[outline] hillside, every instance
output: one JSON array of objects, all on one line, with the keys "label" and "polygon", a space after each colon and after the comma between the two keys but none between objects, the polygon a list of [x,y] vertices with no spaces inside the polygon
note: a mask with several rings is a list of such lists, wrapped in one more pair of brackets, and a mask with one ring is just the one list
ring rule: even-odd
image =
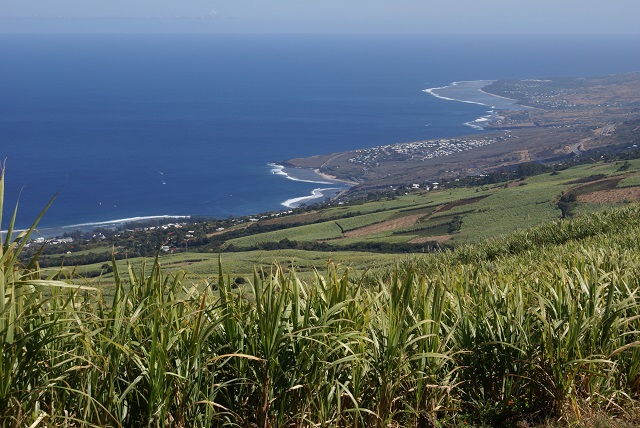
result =
[{"label": "hillside", "polygon": [[[41,270],[34,258],[24,266],[17,261],[29,232],[3,244],[0,275],[3,299],[0,308],[0,419],[2,426],[190,426],[205,427],[418,426],[608,426],[627,427],[638,426],[640,299],[640,203],[627,203],[592,214],[588,195],[634,188],[638,180],[633,166],[600,163],[540,176],[526,184],[484,190],[489,194],[477,196],[474,189],[445,190],[435,207],[430,195],[415,194],[378,203],[390,210],[392,218],[380,219],[374,202],[360,206],[371,223],[356,221],[341,234],[417,215],[432,217],[438,208],[456,203],[451,209],[464,216],[460,228],[491,205],[468,212],[476,204],[509,199],[537,200],[515,192],[546,185],[564,192],[579,217],[543,222],[533,229],[499,216],[495,221],[520,230],[486,240],[481,232],[467,235],[475,243],[458,245],[454,250],[411,256],[365,272],[329,263],[303,280],[294,271],[272,263],[254,272],[240,288],[229,274],[224,253],[220,266],[208,261],[208,279],[195,281],[184,276],[190,271],[164,270],[170,256],[145,264],[134,260],[125,269],[113,262],[113,292],[106,296],[98,279],[77,285],[55,280],[57,269]],[[529,212],[538,223],[545,213],[530,208]],[[309,232],[312,239],[330,238]],[[250,255],[244,263],[253,269]]]},{"label": "hillside", "polygon": [[[383,193],[371,194],[363,200],[320,207],[308,207],[288,214],[270,213],[249,218],[218,221],[204,221],[172,227],[141,227],[137,230],[109,232],[86,241],[78,236],[75,241],[46,246],[40,255],[41,266],[74,268],[80,275],[110,282],[109,264],[114,253],[122,268],[127,258],[137,263],[136,256],[153,257],[160,249],[160,261],[166,269],[186,269],[192,279],[206,279],[211,277],[211,266],[217,263],[218,254],[222,254],[225,266],[235,278],[251,276],[255,266],[268,267],[274,261],[293,266],[305,274],[325,265],[327,260],[360,270],[373,266],[386,266],[413,254],[446,249],[538,225],[546,221],[588,213],[638,200],[640,196],[640,159],[625,161],[596,162],[570,167],[547,168],[536,164],[522,164],[514,174],[500,173],[462,182],[442,183],[438,189],[397,188]],[[24,254],[29,256],[39,249],[40,245],[32,245]]]}]

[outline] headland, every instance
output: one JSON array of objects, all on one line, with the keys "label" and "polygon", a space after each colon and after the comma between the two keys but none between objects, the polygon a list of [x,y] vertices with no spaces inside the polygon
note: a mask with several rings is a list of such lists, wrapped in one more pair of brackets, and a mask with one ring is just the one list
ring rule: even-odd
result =
[{"label": "headland", "polygon": [[486,174],[501,168],[511,168],[525,162],[557,162],[587,154],[594,149],[637,146],[640,139],[638,131],[640,123],[640,72],[585,78],[533,79],[459,82],[443,87],[424,89],[426,93],[448,101],[479,104],[488,106],[487,114],[466,124],[479,132],[465,136],[416,141],[288,160],[282,163],[294,168],[306,168],[334,179],[355,183],[346,195],[384,189],[393,186]]}]

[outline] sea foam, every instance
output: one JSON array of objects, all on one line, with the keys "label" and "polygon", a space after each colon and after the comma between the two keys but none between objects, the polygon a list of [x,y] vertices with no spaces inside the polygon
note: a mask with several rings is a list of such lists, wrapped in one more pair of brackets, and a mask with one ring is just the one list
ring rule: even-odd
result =
[{"label": "sea foam", "polygon": [[325,196],[325,192],[332,191],[336,192],[345,189],[341,188],[317,188],[312,190],[312,195],[308,196],[293,198],[286,200],[280,204],[288,208],[296,208],[312,200],[324,198]]},{"label": "sea foam", "polygon": [[334,183],[327,181],[313,180],[298,178],[286,172],[285,171],[285,167],[281,165],[274,163],[269,163],[268,166],[270,167],[273,174],[279,175],[290,180],[294,181],[310,183],[325,184],[334,184]]},{"label": "sea foam", "polygon": [[158,215],[156,216],[142,216],[103,221],[92,222],[75,224],[61,227],[66,229],[71,228],[87,227],[91,226],[92,227],[111,226],[121,224],[161,219],[188,219],[192,216],[165,215]]},{"label": "sea foam", "polygon": [[[476,80],[474,81],[462,81],[454,82],[449,85],[445,86],[424,89],[423,92],[427,93],[437,98],[445,100],[485,106],[495,109],[511,110],[516,109],[526,109],[526,107],[518,105],[516,100],[493,94],[483,91],[483,88],[495,81],[493,80]],[[483,130],[483,125],[490,121],[494,115],[493,110],[489,110],[488,114],[472,121],[466,122],[463,124],[474,129]]]}]

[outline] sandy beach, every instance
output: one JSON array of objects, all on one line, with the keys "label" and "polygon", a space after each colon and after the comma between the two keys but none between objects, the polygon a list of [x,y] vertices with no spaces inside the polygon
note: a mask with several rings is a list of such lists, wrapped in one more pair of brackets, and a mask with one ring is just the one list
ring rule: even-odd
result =
[{"label": "sandy beach", "polygon": [[347,184],[351,186],[357,185],[358,183],[354,181],[339,179],[338,178],[334,176],[320,171],[320,169],[316,168],[313,171],[313,172],[324,179]]}]

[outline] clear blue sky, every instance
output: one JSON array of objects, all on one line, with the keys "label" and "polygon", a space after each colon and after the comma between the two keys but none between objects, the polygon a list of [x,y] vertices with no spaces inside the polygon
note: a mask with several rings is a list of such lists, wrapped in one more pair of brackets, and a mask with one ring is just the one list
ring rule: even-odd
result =
[{"label": "clear blue sky", "polygon": [[30,0],[0,0],[0,32],[166,32],[257,33],[424,33],[447,34],[640,34],[640,0],[368,0]]}]

